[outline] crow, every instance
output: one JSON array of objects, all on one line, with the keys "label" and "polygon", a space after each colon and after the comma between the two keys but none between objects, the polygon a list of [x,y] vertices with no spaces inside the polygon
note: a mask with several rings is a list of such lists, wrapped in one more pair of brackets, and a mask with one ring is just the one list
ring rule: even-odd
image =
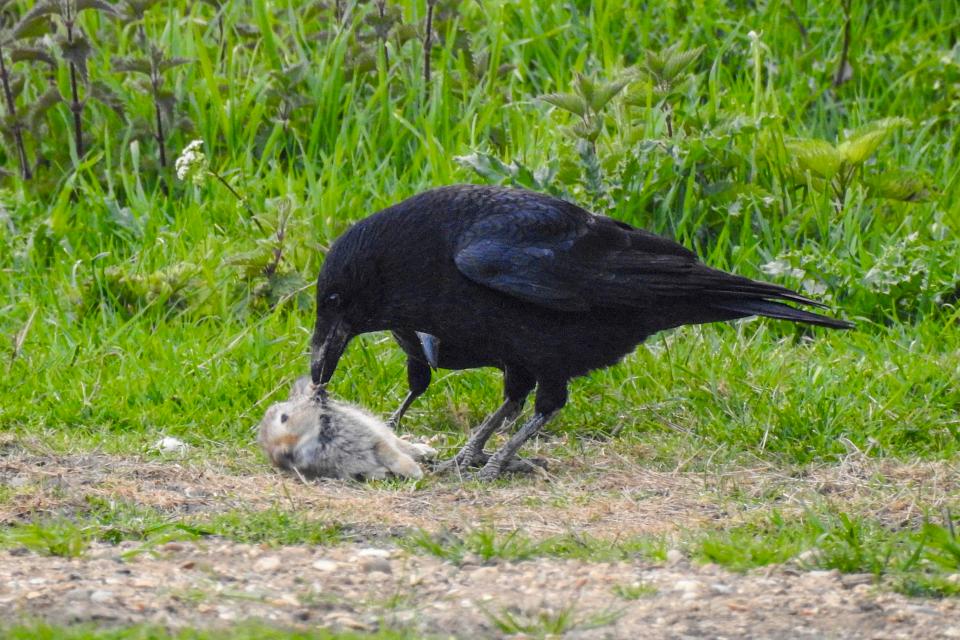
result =
[{"label": "crow", "polygon": [[[758,315],[833,328],[851,328],[852,324],[784,304],[824,306],[787,288],[711,269],[678,243],[608,217],[593,214],[570,202],[523,189],[475,185],[452,185],[423,192],[361,220],[338,238],[329,250],[316,282],[317,317],[311,341],[311,374],[314,384],[327,384],[352,336],[389,329],[407,354],[412,391],[394,416],[397,420],[429,382],[429,367],[455,369],[494,367],[504,371],[504,403],[473,431],[463,449],[440,469],[459,469],[484,464],[476,477],[490,481],[509,468],[516,452],[566,404],[568,380],[616,363],[652,334],[669,328]],[[484,454],[484,444],[503,423],[516,419],[535,387],[534,414],[492,455]]]}]

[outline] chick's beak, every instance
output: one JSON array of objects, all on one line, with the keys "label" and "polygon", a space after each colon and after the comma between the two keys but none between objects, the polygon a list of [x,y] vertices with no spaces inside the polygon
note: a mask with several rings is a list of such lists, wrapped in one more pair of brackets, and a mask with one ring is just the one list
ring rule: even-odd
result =
[{"label": "chick's beak", "polygon": [[339,360],[349,341],[352,336],[341,318],[336,318],[331,322],[322,324],[318,322],[311,341],[312,346],[311,361],[311,374],[312,382],[316,385],[324,385],[329,381],[336,369]]}]

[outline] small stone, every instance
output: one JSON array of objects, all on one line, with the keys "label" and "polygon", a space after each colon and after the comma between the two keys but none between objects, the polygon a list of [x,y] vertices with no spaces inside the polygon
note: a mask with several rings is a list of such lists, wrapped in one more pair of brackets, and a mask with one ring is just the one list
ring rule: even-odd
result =
[{"label": "small stone", "polygon": [[493,566],[483,566],[475,569],[469,573],[471,580],[478,580],[495,579],[498,575],[499,572],[497,567]]},{"label": "small stone", "polygon": [[384,574],[388,574],[392,573],[392,567],[389,561],[381,557],[377,557],[375,558],[369,558],[363,561],[361,565],[364,572],[369,573],[379,572]]},{"label": "small stone", "polygon": [[859,585],[870,584],[875,580],[873,574],[859,573],[861,574],[845,574],[840,577],[841,584],[847,589],[851,589]]},{"label": "small stone", "polygon": [[101,590],[94,590],[90,595],[90,600],[95,603],[104,604],[110,603],[114,601],[114,596],[113,592],[109,591]]},{"label": "small stone", "polygon": [[809,549],[802,552],[793,558],[795,563],[802,566],[811,566],[817,564],[820,555],[818,549]]},{"label": "small stone", "polygon": [[357,630],[370,630],[370,626],[348,615],[341,613],[337,613],[326,617],[326,621],[343,628],[347,628]]},{"label": "small stone", "polygon": [[356,552],[356,557],[369,558],[388,558],[392,555],[389,550],[376,548],[363,548]]},{"label": "small stone", "polygon": [[160,439],[155,443],[153,448],[164,454],[183,454],[188,450],[189,446],[183,441],[173,437],[168,436]]},{"label": "small stone", "polygon": [[714,583],[710,585],[710,590],[714,593],[720,595],[727,595],[733,593],[733,589],[730,585],[719,583]]},{"label": "small stone", "polygon": [[677,549],[669,549],[666,554],[666,561],[668,565],[675,565],[684,561],[685,557],[681,551]]},{"label": "small stone", "polygon": [[831,570],[817,570],[809,571],[806,575],[813,579],[825,579],[836,578],[840,575],[838,570],[833,569]]},{"label": "small stone", "polygon": [[315,569],[322,572],[331,572],[337,570],[339,566],[339,563],[335,561],[321,558],[313,562],[311,566]]},{"label": "small stone", "polygon": [[674,583],[674,588],[679,591],[682,591],[686,593],[694,593],[700,591],[702,587],[701,583],[695,580],[689,580],[685,579],[683,580],[679,580]]},{"label": "small stone", "polygon": [[254,570],[260,572],[264,572],[273,571],[279,568],[281,564],[281,559],[277,556],[264,556],[256,561],[253,566]]}]

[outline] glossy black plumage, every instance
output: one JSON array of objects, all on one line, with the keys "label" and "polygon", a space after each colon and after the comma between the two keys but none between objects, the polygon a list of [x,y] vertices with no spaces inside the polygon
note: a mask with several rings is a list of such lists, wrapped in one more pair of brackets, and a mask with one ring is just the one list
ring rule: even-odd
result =
[{"label": "glossy black plumage", "polygon": [[651,334],[670,327],[762,315],[836,328],[850,324],[783,304],[818,305],[790,289],[710,269],[679,244],[552,197],[523,190],[489,186],[459,185],[424,192],[360,221],[335,242],[317,281],[318,318],[313,340],[313,374],[316,382],[328,380],[349,337],[369,331],[391,330],[409,357],[411,384],[421,393],[430,376],[416,331],[436,337],[438,366],[455,369],[491,366],[506,371],[506,396],[513,410],[537,384],[536,412],[547,419],[565,403],[568,379],[617,362]]}]

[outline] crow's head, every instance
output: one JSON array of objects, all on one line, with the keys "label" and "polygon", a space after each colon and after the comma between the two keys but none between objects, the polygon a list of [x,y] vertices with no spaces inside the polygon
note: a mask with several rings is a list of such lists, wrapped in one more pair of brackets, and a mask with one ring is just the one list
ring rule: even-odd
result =
[{"label": "crow's head", "polygon": [[311,380],[316,385],[325,385],[332,376],[338,362],[350,339],[356,335],[372,330],[372,321],[377,312],[376,303],[380,297],[376,263],[376,253],[370,245],[362,224],[352,228],[335,242],[328,253],[317,281],[317,318],[311,342]]}]

